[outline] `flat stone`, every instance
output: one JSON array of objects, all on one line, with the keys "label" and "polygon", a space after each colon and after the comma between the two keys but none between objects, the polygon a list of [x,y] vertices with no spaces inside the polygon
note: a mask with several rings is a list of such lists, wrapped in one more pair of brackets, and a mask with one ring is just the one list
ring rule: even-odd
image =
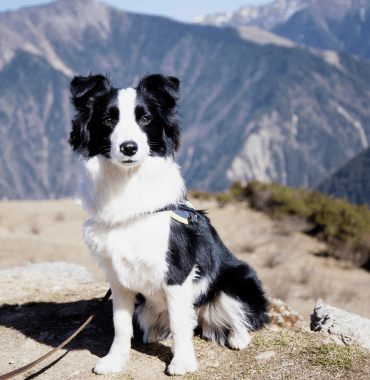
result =
[{"label": "flat stone", "polygon": [[263,353],[262,353],[254,358],[257,360],[266,360],[271,358],[275,356],[275,352],[273,351],[267,351]]},{"label": "flat stone", "polygon": [[93,281],[92,276],[87,272],[86,268],[75,264],[63,262],[55,262],[35,264],[31,264],[26,262],[24,266],[20,267],[16,267],[11,269],[0,270],[0,276],[11,276],[15,278],[21,278],[24,273],[40,274],[50,279],[56,279],[59,283],[65,284],[72,281],[79,283],[88,283]]}]

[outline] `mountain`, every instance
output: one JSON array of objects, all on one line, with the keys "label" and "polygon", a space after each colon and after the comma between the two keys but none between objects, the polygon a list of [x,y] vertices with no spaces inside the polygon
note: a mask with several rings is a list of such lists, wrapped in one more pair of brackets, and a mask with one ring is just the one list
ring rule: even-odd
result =
[{"label": "mountain", "polygon": [[91,73],[109,73],[117,87],[135,86],[142,74],[160,72],[179,77],[183,83],[180,111],[183,116],[183,138],[179,159],[188,188],[218,192],[224,190],[235,180],[247,181],[254,178],[264,181],[275,181],[292,186],[305,185],[314,187],[368,145],[370,134],[370,63],[347,54],[309,49],[269,32],[260,33],[258,27],[243,27],[235,29],[185,24],[161,17],[126,13],[94,0],[61,0],[48,4],[0,14],[0,197],[12,199],[61,197],[73,194],[79,167],[67,143],[73,111],[69,101],[69,83],[74,74],[85,75]]},{"label": "mountain", "polygon": [[347,198],[352,203],[360,205],[365,204],[370,208],[370,175],[369,171],[370,165],[370,149],[368,148],[357,155],[328,178],[321,183],[317,188],[320,191],[325,192],[337,198]]},{"label": "mountain", "polygon": [[291,16],[298,12],[307,8],[313,0],[276,0],[271,3],[259,6],[243,6],[235,12],[219,12],[214,14],[198,16],[193,22],[204,25],[211,25],[221,27],[231,27],[235,28],[240,26],[251,25],[257,26],[263,29],[272,30],[275,26],[286,23]]},{"label": "mountain", "polygon": [[213,25],[221,27],[257,26],[300,44],[304,44],[316,48],[348,52],[370,60],[370,0],[276,0],[272,3],[262,6],[245,6],[234,12],[225,12],[197,18],[195,22],[204,25]]}]

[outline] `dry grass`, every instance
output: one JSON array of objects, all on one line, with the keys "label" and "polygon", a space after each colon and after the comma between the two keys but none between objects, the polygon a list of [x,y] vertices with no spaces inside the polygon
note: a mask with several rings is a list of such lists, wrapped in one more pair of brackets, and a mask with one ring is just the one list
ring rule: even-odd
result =
[{"label": "dry grass", "polygon": [[319,298],[323,299],[325,302],[328,298],[328,297],[332,295],[334,291],[333,287],[329,280],[321,278],[316,277],[315,281],[312,285],[311,290],[312,297],[316,300]]},{"label": "dry grass", "polygon": [[314,276],[315,272],[315,268],[313,267],[308,266],[304,266],[300,268],[299,272],[298,283],[302,285],[309,285],[312,280]]},{"label": "dry grass", "polygon": [[55,215],[55,221],[60,222],[60,221],[64,221],[66,218],[64,213],[62,212],[57,212]]},{"label": "dry grass", "polygon": [[31,222],[30,226],[30,230],[32,234],[36,235],[40,234],[40,229],[39,225],[35,222],[33,222],[35,221]]},{"label": "dry grass", "polygon": [[289,297],[294,280],[292,276],[288,274],[288,275],[284,277],[276,276],[271,279],[266,285],[267,285],[267,289],[268,295],[272,296],[271,297],[280,299],[284,301],[286,301]]},{"label": "dry grass", "polygon": [[286,256],[283,251],[278,253],[272,252],[273,253],[269,253],[265,260],[265,262],[264,264],[266,268],[270,268],[271,269],[276,267],[280,265],[284,262],[285,256]]},{"label": "dry grass", "polygon": [[345,303],[349,303],[354,301],[355,300],[356,300],[358,293],[355,291],[351,289],[343,289],[338,295],[338,300]]}]

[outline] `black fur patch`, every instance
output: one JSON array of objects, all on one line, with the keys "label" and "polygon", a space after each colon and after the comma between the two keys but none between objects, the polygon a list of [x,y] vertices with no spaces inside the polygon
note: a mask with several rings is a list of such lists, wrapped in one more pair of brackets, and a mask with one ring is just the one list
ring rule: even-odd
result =
[{"label": "black fur patch", "polygon": [[109,78],[102,75],[91,75],[87,77],[78,76],[73,79],[71,83],[72,102],[76,111],[75,117],[72,121],[72,128],[69,141],[74,151],[86,158],[101,154],[108,158],[110,157],[110,141],[109,136],[114,128],[103,123],[103,120],[109,117],[113,120],[119,120],[119,114],[117,98],[118,91],[113,85]]},{"label": "black fur patch", "polygon": [[225,246],[205,215],[198,213],[198,223],[193,225],[185,225],[175,221],[171,220],[169,248],[167,255],[167,260],[169,267],[166,280],[168,285],[182,285],[195,265],[198,269],[198,277],[196,281],[206,278],[209,283],[207,291],[195,301],[195,306],[201,306],[214,300],[222,292],[240,301],[248,312],[247,318],[253,329],[261,328],[270,319],[266,316],[267,308],[267,301],[260,282],[253,268],[246,263],[237,259]]},{"label": "black fur patch", "polygon": [[178,104],[180,97],[179,87],[180,83],[178,79],[174,77],[168,77],[158,74],[153,74],[142,78],[136,88],[137,94],[137,104],[135,112],[137,122],[144,114],[150,116],[151,122],[146,126],[142,128],[147,135],[152,155],[164,157],[169,156],[173,156],[178,149],[180,144],[180,125],[177,114]]}]

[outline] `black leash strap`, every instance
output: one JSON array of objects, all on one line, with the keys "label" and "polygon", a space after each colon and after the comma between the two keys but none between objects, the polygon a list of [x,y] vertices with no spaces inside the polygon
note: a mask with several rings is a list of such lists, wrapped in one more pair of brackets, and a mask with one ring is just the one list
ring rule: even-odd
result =
[{"label": "black leash strap", "polygon": [[25,366],[0,376],[0,380],[6,380],[12,377],[20,374],[32,368],[50,356],[54,353],[62,348],[81,332],[100,311],[105,303],[107,302],[111,294],[111,289],[109,289],[98,307],[89,317],[84,323],[84,324],[62,343],[57,347],[45,355],[31,363]]}]

